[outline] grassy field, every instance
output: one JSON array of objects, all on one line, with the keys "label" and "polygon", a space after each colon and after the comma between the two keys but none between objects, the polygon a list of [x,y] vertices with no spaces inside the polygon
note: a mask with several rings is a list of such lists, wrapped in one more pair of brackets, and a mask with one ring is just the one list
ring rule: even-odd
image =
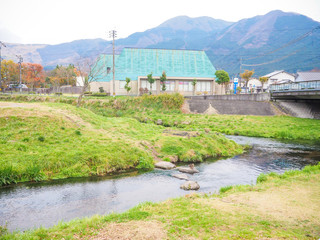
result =
[{"label": "grassy field", "polygon": [[102,175],[112,172],[127,170],[131,168],[146,169],[153,168],[153,160],[169,160],[174,157],[180,161],[197,162],[209,157],[231,156],[242,153],[242,147],[227,139],[222,135],[214,132],[196,131],[183,131],[173,128],[168,128],[151,123],[142,123],[133,118],[125,117],[108,117],[97,114],[86,108],[77,108],[71,104],[46,102],[26,103],[1,102],[0,110],[0,185],[24,181],[38,181],[50,179],[96,175]]},{"label": "grassy field", "polygon": [[[182,95],[172,95],[164,94],[159,96],[127,97],[121,97],[91,98],[83,101],[83,107],[89,109],[99,115],[109,117],[125,117],[134,118],[141,122],[156,123],[158,119],[162,120],[164,126],[173,127],[185,130],[197,131],[206,129],[232,135],[242,135],[247,136],[273,138],[287,140],[303,140],[316,142],[320,142],[320,121],[315,119],[304,119],[287,116],[253,116],[231,115],[214,115],[186,114],[182,113],[181,108],[184,101]],[[22,96],[17,95],[9,96],[0,95],[0,101],[35,101],[33,102],[50,101],[61,102],[69,104],[75,104],[75,98],[56,97]]]},{"label": "grassy field", "polygon": [[[320,233],[320,164],[313,166],[307,166],[301,171],[289,171],[282,175],[271,173],[267,175],[260,175],[255,186],[249,185],[229,187],[225,187],[220,190],[220,195],[203,195],[191,194],[175,199],[170,199],[161,203],[144,203],[122,214],[113,214],[105,216],[95,216],[91,218],[78,219],[67,223],[61,223],[49,229],[42,228],[26,232],[3,235],[1,239],[319,239]],[[1,231],[5,234],[5,229]]]}]

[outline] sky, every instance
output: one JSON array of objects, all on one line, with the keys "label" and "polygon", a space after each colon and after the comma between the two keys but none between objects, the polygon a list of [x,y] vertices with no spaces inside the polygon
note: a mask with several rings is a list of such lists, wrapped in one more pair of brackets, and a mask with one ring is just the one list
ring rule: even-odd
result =
[{"label": "sky", "polygon": [[159,25],[163,22],[169,19],[178,16],[185,15],[192,17],[208,16],[216,19],[220,19],[234,22],[243,19],[265,14],[273,10],[281,10],[287,12],[294,12],[302,14],[320,22],[320,0],[204,0],[160,0],[156,1],[148,0],[58,0],[0,0],[0,41],[10,43],[39,44],[57,44],[80,39],[87,39],[102,38],[110,41],[108,31],[115,29],[118,34],[118,38],[124,38],[135,32],[141,32]]}]

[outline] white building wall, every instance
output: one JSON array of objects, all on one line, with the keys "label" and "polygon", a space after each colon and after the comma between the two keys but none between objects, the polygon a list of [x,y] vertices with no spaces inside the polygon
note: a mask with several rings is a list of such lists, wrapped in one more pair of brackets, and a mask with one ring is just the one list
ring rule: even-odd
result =
[{"label": "white building wall", "polygon": [[275,75],[270,77],[268,81],[265,85],[266,85],[266,88],[269,88],[270,84],[272,84],[276,82],[286,80],[295,81],[295,77],[292,75],[285,72],[280,72],[282,73],[275,74]]}]

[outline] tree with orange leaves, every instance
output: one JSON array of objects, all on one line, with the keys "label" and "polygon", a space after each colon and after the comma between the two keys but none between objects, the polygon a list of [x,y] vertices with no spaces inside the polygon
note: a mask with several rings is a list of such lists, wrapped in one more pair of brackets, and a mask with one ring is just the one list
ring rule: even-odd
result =
[{"label": "tree with orange leaves", "polygon": [[44,83],[45,79],[45,77],[43,67],[41,64],[33,63],[23,63],[23,79],[27,85],[28,84],[32,89],[35,87],[40,87],[41,83]]},{"label": "tree with orange leaves", "polygon": [[254,70],[248,71],[250,70],[245,70],[245,71],[244,73],[240,73],[240,77],[245,80],[245,90],[246,88],[245,92],[247,93],[247,88],[248,82],[254,73]]}]

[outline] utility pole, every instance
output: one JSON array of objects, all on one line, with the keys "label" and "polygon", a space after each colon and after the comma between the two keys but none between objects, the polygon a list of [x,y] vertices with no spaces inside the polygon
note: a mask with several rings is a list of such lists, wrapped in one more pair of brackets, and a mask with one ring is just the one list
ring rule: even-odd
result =
[{"label": "utility pole", "polygon": [[241,88],[241,79],[242,65],[242,57],[240,57],[240,67],[239,80],[239,85]]},{"label": "utility pole", "polygon": [[2,90],[2,78],[1,71],[2,69],[1,64],[2,60],[1,51],[1,46],[7,47],[6,46],[3,42],[0,41],[0,87]]},{"label": "utility pole", "polygon": [[112,41],[113,46],[113,97],[115,97],[115,39],[117,32],[115,30],[111,30],[110,32],[109,30],[109,35],[110,39],[112,36],[113,42]]},{"label": "utility pole", "polygon": [[21,55],[16,55],[19,60],[18,65],[19,63],[19,80],[20,94],[22,92],[22,88],[21,73],[21,65],[23,61],[23,59]]}]

